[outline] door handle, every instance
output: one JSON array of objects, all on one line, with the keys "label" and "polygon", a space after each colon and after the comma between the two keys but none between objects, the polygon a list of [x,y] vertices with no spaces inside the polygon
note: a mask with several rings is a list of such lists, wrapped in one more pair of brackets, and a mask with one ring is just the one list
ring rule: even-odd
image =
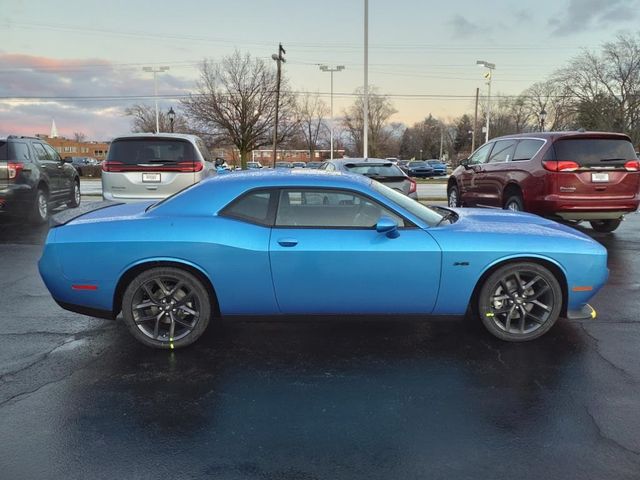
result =
[{"label": "door handle", "polygon": [[284,247],[293,247],[297,245],[298,243],[299,242],[295,239],[291,238],[283,238],[278,240],[278,244]]}]

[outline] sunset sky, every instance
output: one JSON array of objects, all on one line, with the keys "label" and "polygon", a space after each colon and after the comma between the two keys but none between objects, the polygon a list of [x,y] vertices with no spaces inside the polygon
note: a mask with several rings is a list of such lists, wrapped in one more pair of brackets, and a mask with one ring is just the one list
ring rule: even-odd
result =
[{"label": "sunset sky", "polygon": [[[0,10],[0,134],[19,133],[24,134],[47,133],[54,118],[61,136],[83,132],[93,139],[107,139],[130,130],[130,120],[123,116],[124,107],[133,103],[153,103],[152,98],[135,98],[153,95],[152,75],[142,72],[143,65],[169,65],[170,71],[159,76],[159,95],[178,97],[192,90],[198,75],[198,65],[206,57],[215,61],[237,49],[265,59],[276,68],[270,57],[281,41],[287,50],[285,73],[294,91],[322,92],[328,103],[329,75],[319,71],[317,63],[340,64],[347,68],[335,76],[336,116],[353,100],[351,93],[363,83],[363,0],[290,1],[133,1],[4,1]],[[535,2],[500,0],[485,2],[461,0],[451,2],[416,0],[370,0],[370,84],[390,95],[398,112],[392,119],[410,124],[430,114],[445,119],[471,111],[476,87],[486,88],[475,60],[483,59],[497,64],[492,91],[515,95],[536,81],[542,80],[584,48],[595,49],[621,31],[632,31],[638,20],[639,0],[539,0]],[[180,105],[177,99],[161,100],[161,109]]]}]

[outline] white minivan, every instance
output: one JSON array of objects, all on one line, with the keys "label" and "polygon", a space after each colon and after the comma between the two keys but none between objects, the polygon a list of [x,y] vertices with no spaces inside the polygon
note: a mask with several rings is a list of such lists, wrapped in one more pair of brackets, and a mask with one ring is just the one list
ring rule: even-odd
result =
[{"label": "white minivan", "polygon": [[102,191],[104,200],[123,202],[159,200],[165,198],[216,173],[215,166],[203,141],[195,135],[162,133],[158,134],[143,133],[117,137],[111,142],[106,160],[102,163]]}]

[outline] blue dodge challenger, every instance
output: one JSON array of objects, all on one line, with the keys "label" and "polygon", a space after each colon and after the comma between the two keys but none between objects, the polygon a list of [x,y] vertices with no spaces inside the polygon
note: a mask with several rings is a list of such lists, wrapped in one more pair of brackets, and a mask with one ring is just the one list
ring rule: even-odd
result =
[{"label": "blue dodge challenger", "polygon": [[470,309],[493,335],[508,341],[533,340],[548,331],[559,317],[588,318],[596,315],[587,303],[608,278],[606,249],[578,231],[531,214],[485,209],[455,209],[425,206],[365,176],[298,170],[221,176],[203,181],[159,203],[89,205],[85,213],[69,210],[56,219],[49,233],[39,265],[42,278],[57,303],[67,310],[112,319],[121,314],[132,335],[151,348],[180,348],[198,340],[214,317],[240,315],[378,314],[462,315]]}]

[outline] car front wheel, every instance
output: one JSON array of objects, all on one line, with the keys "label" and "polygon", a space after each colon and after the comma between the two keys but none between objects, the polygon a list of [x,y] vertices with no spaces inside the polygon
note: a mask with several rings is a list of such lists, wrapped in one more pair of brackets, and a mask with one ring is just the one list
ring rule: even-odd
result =
[{"label": "car front wheel", "polygon": [[80,185],[78,180],[74,180],[72,185],[69,202],[68,200],[67,205],[70,208],[75,208],[79,206],[81,201]]},{"label": "car front wheel", "polygon": [[134,278],[126,289],[123,297],[122,308],[124,320],[133,336],[147,346],[162,349],[173,349],[187,346],[196,341],[205,331],[209,323],[212,312],[209,294],[200,279],[185,270],[171,267],[158,267],[144,271]]},{"label": "car front wheel", "polygon": [[485,326],[493,335],[503,340],[516,342],[532,340],[541,336],[553,326],[561,312],[562,304],[562,290],[558,281],[551,271],[539,264],[527,262],[509,264],[497,269],[485,280],[478,297],[478,311]]},{"label": "car front wheel", "polygon": [[609,233],[614,231],[618,228],[622,221],[620,217],[619,219],[614,219],[591,221],[590,223],[593,229],[598,232],[603,233]]}]

